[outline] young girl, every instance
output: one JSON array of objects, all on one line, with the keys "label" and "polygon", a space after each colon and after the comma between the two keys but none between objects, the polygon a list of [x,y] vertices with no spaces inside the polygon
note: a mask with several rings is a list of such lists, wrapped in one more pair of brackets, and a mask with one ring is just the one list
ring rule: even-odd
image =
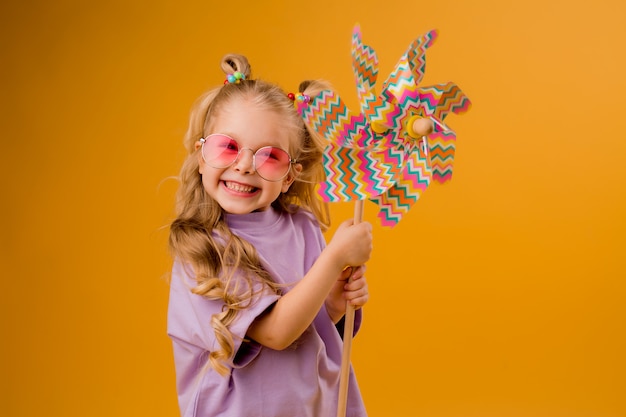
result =
[{"label": "young girl", "polygon": [[[173,268],[168,316],[168,333],[173,341],[179,401],[182,416],[203,416],[322,417],[336,415],[342,345],[340,329],[347,301],[359,309],[369,299],[363,267],[345,268],[368,262],[372,247],[371,224],[346,221],[339,226],[331,241],[326,246],[321,229],[328,226],[326,207],[316,198],[315,187],[323,178],[322,154],[323,144],[304,124],[287,94],[274,85],[250,78],[250,68],[245,56],[229,55],[222,60],[222,68],[228,77],[224,85],[201,96],[192,111],[185,141],[189,154],[182,167],[177,202],[177,219],[171,224],[170,244],[175,260]],[[365,416],[365,410],[354,375],[350,373],[347,416]],[[305,99],[325,86],[318,82],[304,82],[298,99]],[[360,326],[361,314],[357,309],[355,329]]]}]

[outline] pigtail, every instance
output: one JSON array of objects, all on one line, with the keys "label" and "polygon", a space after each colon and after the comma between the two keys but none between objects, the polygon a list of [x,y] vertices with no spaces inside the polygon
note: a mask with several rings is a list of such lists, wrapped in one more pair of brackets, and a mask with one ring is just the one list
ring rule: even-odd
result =
[{"label": "pigtail", "polygon": [[[294,207],[302,207],[313,213],[317,220],[322,231],[326,231],[330,225],[330,216],[328,204],[320,199],[316,191],[318,184],[325,180],[325,173],[321,161],[326,142],[315,130],[309,128],[297,114],[302,144],[296,158],[303,167],[302,171],[290,188],[288,192],[280,196],[276,203],[282,210],[288,211]],[[303,94],[312,97],[318,95],[321,91],[331,89],[330,83],[322,80],[307,80],[300,83],[298,91]]]}]

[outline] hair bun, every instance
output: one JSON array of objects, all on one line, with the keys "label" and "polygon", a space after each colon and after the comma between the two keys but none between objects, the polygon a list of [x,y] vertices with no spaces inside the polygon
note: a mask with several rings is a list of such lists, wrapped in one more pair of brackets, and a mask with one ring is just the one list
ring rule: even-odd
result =
[{"label": "hair bun", "polygon": [[240,72],[245,75],[245,79],[251,79],[251,68],[249,63],[246,57],[242,55],[236,54],[227,54],[222,58],[221,63],[221,68],[223,72],[227,75],[232,74],[236,72]]}]

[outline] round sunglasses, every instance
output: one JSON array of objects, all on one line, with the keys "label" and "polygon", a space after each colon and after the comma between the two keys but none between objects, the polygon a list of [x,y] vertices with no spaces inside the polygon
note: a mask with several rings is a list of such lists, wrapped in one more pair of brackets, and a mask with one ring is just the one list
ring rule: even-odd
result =
[{"label": "round sunglasses", "polygon": [[291,164],[296,163],[291,158],[287,151],[277,147],[269,146],[262,147],[255,151],[249,148],[242,148],[235,139],[223,134],[212,134],[200,139],[202,146],[202,156],[204,161],[210,166],[217,169],[223,169],[232,165],[238,160],[240,155],[243,150],[248,150],[253,153],[253,169],[261,178],[272,182],[279,181],[286,177],[290,169]]}]

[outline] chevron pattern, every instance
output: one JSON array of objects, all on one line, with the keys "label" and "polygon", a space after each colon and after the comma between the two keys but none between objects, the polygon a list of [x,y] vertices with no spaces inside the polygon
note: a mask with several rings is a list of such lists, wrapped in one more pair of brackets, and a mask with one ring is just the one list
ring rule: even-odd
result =
[{"label": "chevron pattern", "polygon": [[421,103],[426,115],[431,116],[441,121],[451,112],[460,115],[468,111],[471,107],[471,103],[469,99],[456,84],[452,82],[419,88],[419,95]]},{"label": "chevron pattern", "polygon": [[353,31],[352,40],[352,66],[356,81],[357,87],[357,92],[359,99],[362,104],[362,113],[364,113],[367,107],[363,107],[363,103],[370,92],[373,93],[373,89],[377,79],[378,73],[378,60],[376,52],[370,47],[363,44],[361,35],[360,26],[356,25]]},{"label": "chevron pattern", "polygon": [[427,140],[429,145],[430,164],[432,168],[432,172],[433,180],[441,184],[445,183],[451,179],[453,170],[453,163],[456,145],[456,135],[453,131],[449,130],[447,131],[435,132],[428,136]]},{"label": "chevron pattern", "polygon": [[[432,182],[445,183],[451,179],[455,152],[456,134],[443,123],[448,113],[462,114],[469,110],[471,102],[456,84],[451,82],[424,87],[419,86],[425,72],[425,52],[437,39],[439,32],[432,30],[414,40],[398,62],[383,85],[381,93],[377,95],[374,88],[378,75],[378,58],[373,48],[363,44],[361,30],[357,24],[352,35],[352,64],[361,111],[358,115],[351,113],[338,95],[331,91],[324,91],[311,99],[310,103],[298,103],[298,109],[306,124],[328,140],[323,160],[327,180],[318,187],[318,194],[327,202],[369,199],[380,207],[378,215],[382,225],[391,227],[397,224]],[[436,126],[433,133],[419,140],[409,137],[406,124],[416,115],[431,118]]]},{"label": "chevron pattern", "polygon": [[378,196],[394,185],[395,181],[403,167],[404,154],[395,149],[370,147],[370,148],[349,147],[330,142],[323,155],[323,161],[326,177],[326,181],[320,184],[318,192],[325,201],[332,202],[355,200],[362,200]]},{"label": "chevron pattern", "polygon": [[335,92],[326,89],[316,96],[311,98],[310,103],[297,102],[299,112],[306,124],[323,137],[336,142],[342,145],[351,146],[357,142],[357,138],[361,135],[367,123],[364,114],[354,115],[350,112],[345,104]]},{"label": "chevron pattern", "polygon": [[378,216],[383,226],[389,227],[393,227],[401,220],[402,216],[408,212],[412,205],[417,202],[422,194],[430,184],[432,175],[428,160],[426,156],[419,145],[415,143],[410,143],[406,152],[407,158],[406,163],[400,176],[393,186],[383,193],[378,196],[370,199],[379,206]]},{"label": "chevron pattern", "polygon": [[425,53],[426,49],[432,46],[438,36],[438,30],[432,30],[414,40],[409,46],[405,54],[410,65],[412,72],[414,73],[416,85],[420,83],[425,73],[426,66]]}]

